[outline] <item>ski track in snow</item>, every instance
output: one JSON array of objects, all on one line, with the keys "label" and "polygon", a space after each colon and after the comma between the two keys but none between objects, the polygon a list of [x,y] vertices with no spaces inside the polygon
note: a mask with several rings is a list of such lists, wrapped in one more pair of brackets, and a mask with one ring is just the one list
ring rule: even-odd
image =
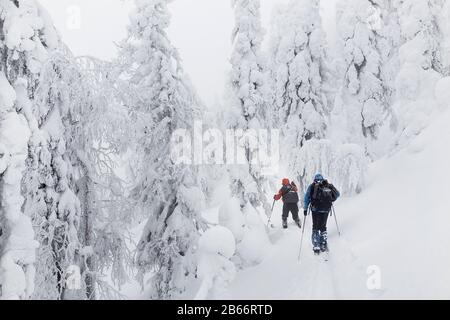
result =
[{"label": "ski track in snow", "polygon": [[[340,277],[343,273],[356,275],[360,274],[354,264],[356,259],[344,238],[338,238],[336,233],[330,232],[330,241],[331,251],[328,255],[328,261],[325,261],[325,254],[316,257],[312,252],[310,223],[306,225],[303,248],[300,262],[297,260],[300,246],[301,230],[291,223],[288,230],[283,230],[278,224],[270,236],[273,245],[265,260],[261,264],[244,270],[239,273],[230,288],[232,296],[237,299],[271,299],[275,300],[284,299],[340,299],[346,297],[347,285],[352,283],[353,279],[347,279]],[[339,260],[335,256],[333,250],[339,251]]]},{"label": "ski track in snow", "polygon": [[351,245],[352,241],[346,238],[345,234],[339,237],[334,226],[334,219],[329,221],[329,236],[330,252],[316,256],[312,253],[310,215],[307,221],[302,252],[300,262],[298,256],[300,247],[301,231],[292,223],[287,230],[281,229],[281,225],[277,225],[271,230],[270,237],[272,246],[263,262],[256,266],[240,271],[235,280],[230,286],[231,296],[236,299],[242,300],[249,299],[275,300],[288,299],[307,300],[323,299],[327,300],[342,299],[369,299],[378,297],[370,293],[366,286],[367,277],[366,268],[354,252]]},{"label": "ski track in snow", "polygon": [[[330,251],[328,262],[314,256],[311,246],[311,216],[307,221],[301,263],[297,262],[301,231],[291,223],[288,230],[282,230],[279,223],[271,233],[272,246],[263,262],[255,267],[240,271],[230,287],[231,296],[237,299],[422,299],[450,299],[448,262],[450,258],[448,247],[450,236],[448,232],[450,200],[447,183],[450,179],[450,153],[442,144],[450,138],[450,111],[447,111],[412,141],[407,147],[395,154],[373,163],[370,168],[367,186],[361,194],[351,198],[342,198],[336,204],[336,211],[343,236],[338,236],[333,216],[328,221]],[[367,285],[371,283],[374,268],[379,270],[379,286],[371,288]]]}]

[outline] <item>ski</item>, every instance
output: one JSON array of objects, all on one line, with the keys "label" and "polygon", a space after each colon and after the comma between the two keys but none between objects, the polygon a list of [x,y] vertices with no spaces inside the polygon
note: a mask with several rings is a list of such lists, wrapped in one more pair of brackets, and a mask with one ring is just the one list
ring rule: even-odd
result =
[{"label": "ski", "polygon": [[329,261],[329,249],[328,244],[326,247],[322,248],[321,249],[322,254],[323,252],[324,260],[325,262]]},{"label": "ski", "polygon": [[315,256],[323,256],[323,260],[325,261],[329,261],[329,250],[328,246],[325,248],[313,248],[313,252]]}]

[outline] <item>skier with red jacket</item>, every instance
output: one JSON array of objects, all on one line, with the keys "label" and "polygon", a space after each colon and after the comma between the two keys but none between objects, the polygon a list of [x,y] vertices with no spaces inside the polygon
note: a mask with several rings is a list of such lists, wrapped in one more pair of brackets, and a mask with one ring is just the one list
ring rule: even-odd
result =
[{"label": "skier with red jacket", "polygon": [[298,203],[300,200],[298,194],[298,189],[294,182],[291,182],[286,178],[282,180],[282,187],[278,193],[274,197],[275,202],[282,199],[283,203],[283,211],[282,218],[283,228],[287,229],[288,226],[287,221],[290,212],[292,216],[296,224],[301,228],[301,223],[299,217],[299,210]]}]

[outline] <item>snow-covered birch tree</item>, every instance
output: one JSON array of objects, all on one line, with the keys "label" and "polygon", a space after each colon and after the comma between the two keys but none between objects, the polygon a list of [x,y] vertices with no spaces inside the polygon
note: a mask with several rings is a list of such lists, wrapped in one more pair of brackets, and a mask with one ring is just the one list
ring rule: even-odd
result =
[{"label": "snow-covered birch tree", "polygon": [[[57,298],[97,299],[109,295],[113,289],[103,287],[107,284],[101,279],[106,268],[113,267],[113,280],[123,281],[125,277],[123,272],[117,273],[126,259],[124,252],[125,248],[125,237],[130,215],[125,209],[129,209],[123,193],[123,184],[114,171],[117,157],[121,154],[126,139],[124,130],[127,118],[120,104],[115,101],[113,82],[108,80],[108,66],[90,59],[91,64],[98,65],[96,70],[87,72],[86,60],[81,63],[66,50],[60,48],[47,61],[42,69],[38,86],[34,94],[35,109],[39,111],[39,128],[44,139],[30,141],[30,148],[36,148],[29,160],[29,175],[24,187],[28,191],[27,208],[40,228],[41,245],[39,262],[42,273],[38,273],[38,281],[41,287],[51,286],[39,292],[43,294],[55,294]],[[73,291],[65,285],[68,271],[73,265],[80,269],[82,283],[81,290]],[[46,201],[46,206],[39,205],[41,201]],[[35,209],[42,208],[42,213]]]}]

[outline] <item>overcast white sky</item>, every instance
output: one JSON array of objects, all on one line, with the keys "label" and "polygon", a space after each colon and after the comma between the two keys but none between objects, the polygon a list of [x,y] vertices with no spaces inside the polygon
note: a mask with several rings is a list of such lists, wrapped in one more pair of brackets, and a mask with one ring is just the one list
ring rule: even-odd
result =
[{"label": "overcast white sky", "polygon": [[[184,67],[190,76],[201,98],[210,105],[221,98],[229,65],[229,57],[231,49],[231,33],[233,26],[233,12],[231,8],[231,0],[175,0],[170,5],[172,16],[172,24],[169,31],[172,42],[179,50],[184,63]],[[133,0],[40,0],[41,4],[47,9],[53,18],[56,26],[66,43],[76,55],[90,55],[104,59],[111,59],[116,55],[117,51],[114,43],[119,41],[125,37],[129,14],[133,4]],[[286,2],[288,0],[261,0],[262,6],[263,24],[268,30],[272,10],[275,5]],[[321,0],[328,4],[336,0]]]}]

